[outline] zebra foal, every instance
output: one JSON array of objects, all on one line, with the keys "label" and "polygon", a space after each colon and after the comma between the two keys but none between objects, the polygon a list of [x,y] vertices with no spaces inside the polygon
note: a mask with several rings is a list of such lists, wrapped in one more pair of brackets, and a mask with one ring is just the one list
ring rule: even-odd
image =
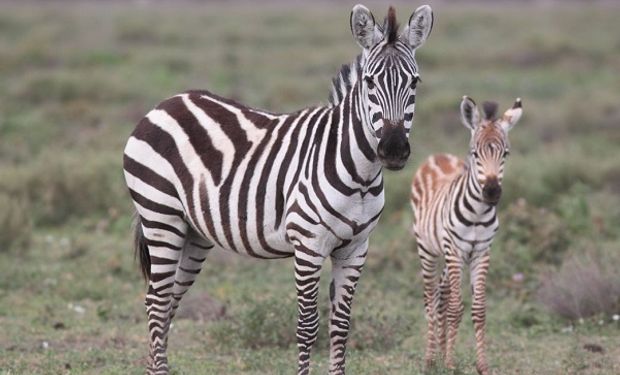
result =
[{"label": "zebra foal", "polygon": [[291,114],[275,114],[251,108],[205,91],[189,91],[165,100],[141,120],[128,140],[124,153],[124,170],[126,181],[137,211],[136,249],[148,287],[145,303],[148,319],[150,350],[147,372],[151,374],[168,374],[167,350],[168,329],[183,296],[192,285],[210,250],[215,246],[238,253],[265,259],[293,257],[298,309],[297,334],[298,374],[309,374],[311,349],[317,337],[319,319],[317,305],[319,280],[323,262],[329,257],[332,263],[329,327],[330,339],[330,374],[344,374],[346,341],[348,337],[353,295],[367,255],[369,235],[376,225],[384,205],[383,167],[395,170],[403,168],[410,154],[408,137],[413,121],[416,87],[419,75],[414,53],[426,40],[432,28],[433,16],[430,6],[421,6],[411,16],[405,29],[399,35],[394,8],[390,8],[383,25],[376,24],[372,13],[362,5],[355,5],[350,16],[351,32],[363,51],[350,65],[344,66],[333,82],[329,105],[303,109]]},{"label": "zebra foal", "polygon": [[[471,131],[470,150],[466,160],[447,154],[437,154],[428,158],[418,169],[412,182],[411,201],[414,212],[414,231],[423,273],[425,312],[428,326],[426,354],[425,358],[427,367],[433,365],[438,345],[444,355],[447,367],[454,368],[454,348],[457,331],[464,310],[461,293],[461,282],[464,265],[469,265],[471,286],[473,296],[472,311],[476,342],[477,369],[480,374],[489,374],[484,344],[486,305],[485,285],[489,264],[489,250],[498,226],[496,206],[500,199],[504,165],[509,149],[508,132],[520,119],[522,110],[520,98],[500,118],[496,118],[497,104],[493,102],[484,102],[482,118],[473,99],[464,97],[460,107],[462,123]],[[438,264],[442,257],[446,263],[441,274],[438,273]]]}]

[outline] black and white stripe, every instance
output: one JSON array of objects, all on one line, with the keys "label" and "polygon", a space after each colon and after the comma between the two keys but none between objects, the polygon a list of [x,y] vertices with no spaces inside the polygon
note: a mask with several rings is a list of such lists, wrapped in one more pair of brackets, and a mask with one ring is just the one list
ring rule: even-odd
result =
[{"label": "black and white stripe", "polygon": [[[404,118],[408,112],[410,125],[414,106],[406,106],[415,95],[409,84],[415,80],[417,70],[412,50],[420,45],[389,39],[388,34],[396,27],[393,8],[383,36],[368,46],[348,70],[347,83],[333,90],[335,94],[329,106],[304,109],[291,114],[274,114],[250,108],[206,91],[188,91],[165,100],[142,119],[128,141],[124,156],[125,177],[138,214],[136,241],[144,273],[149,282],[146,302],[150,334],[150,352],[149,373],[168,374],[166,351],[168,328],[181,299],[192,284],[209,252],[214,246],[254,257],[267,259],[294,257],[299,316],[296,330],[299,353],[298,374],[308,374],[310,353],[318,331],[317,297],[320,273],[325,259],[330,256],[333,265],[330,289],[330,373],[343,373],[353,294],[367,255],[368,239],[378,220],[384,205],[382,165],[391,162],[391,156],[378,157],[377,151],[384,139],[375,128],[385,122],[405,136]],[[362,83],[362,72],[370,72],[380,80],[372,90]],[[366,8],[355,6],[351,19],[371,14]],[[428,6],[417,10],[432,18]],[[371,112],[381,114],[369,122]]]}]

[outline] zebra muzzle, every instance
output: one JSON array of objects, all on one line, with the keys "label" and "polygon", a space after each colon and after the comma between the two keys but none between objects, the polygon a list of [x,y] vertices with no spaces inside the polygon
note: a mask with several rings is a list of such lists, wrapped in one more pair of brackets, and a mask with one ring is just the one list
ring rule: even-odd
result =
[{"label": "zebra muzzle", "polygon": [[377,148],[377,156],[385,168],[392,170],[401,170],[405,165],[410,155],[411,151],[407,136],[403,126],[384,126],[384,130],[380,141]]},{"label": "zebra muzzle", "polygon": [[499,201],[501,197],[502,191],[501,186],[496,178],[494,178],[486,181],[486,182],[482,190],[482,195],[485,202],[492,205],[496,205]]}]

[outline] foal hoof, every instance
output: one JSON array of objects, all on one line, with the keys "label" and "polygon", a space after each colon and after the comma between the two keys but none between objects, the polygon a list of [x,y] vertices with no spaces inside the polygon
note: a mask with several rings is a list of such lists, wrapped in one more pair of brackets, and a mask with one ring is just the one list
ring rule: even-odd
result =
[{"label": "foal hoof", "polygon": [[477,365],[476,368],[479,375],[490,375],[490,372],[487,365],[482,365],[484,366]]},{"label": "foal hoof", "polygon": [[431,373],[437,368],[438,364],[437,359],[436,360],[435,356],[430,356],[425,358],[425,362],[424,373],[427,373],[431,372]]}]

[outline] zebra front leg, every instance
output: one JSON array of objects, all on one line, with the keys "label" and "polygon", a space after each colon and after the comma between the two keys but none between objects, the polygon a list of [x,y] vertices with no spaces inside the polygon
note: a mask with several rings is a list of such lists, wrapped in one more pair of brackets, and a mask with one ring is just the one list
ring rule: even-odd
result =
[{"label": "zebra front leg", "polygon": [[338,258],[338,252],[331,255],[332,265],[332,280],[330,286],[330,300],[331,302],[329,326],[330,346],[330,361],[329,374],[345,374],[345,368],[346,345],[350,327],[351,309],[354,293],[366,259],[368,246],[368,241],[363,245],[350,254],[344,259]]},{"label": "zebra front leg", "polygon": [[462,269],[462,262],[459,257],[451,254],[446,254],[446,263],[450,292],[448,300],[447,313],[447,332],[446,355],[445,362],[447,367],[451,369],[455,369],[454,358],[454,348],[459,325],[461,321],[464,309],[461,291]]},{"label": "zebra front leg", "polygon": [[427,341],[425,356],[425,366],[427,370],[435,364],[436,349],[437,307],[439,296],[439,292],[437,280],[437,258],[428,252],[425,247],[420,244],[420,240],[418,238],[418,253],[420,258],[422,269],[424,288],[424,295],[425,317],[427,321]]},{"label": "zebra front leg", "polygon": [[476,367],[479,374],[486,375],[489,373],[487,359],[486,360],[485,337],[486,303],[486,295],[485,291],[486,285],[486,277],[488,272],[489,262],[489,249],[472,258],[471,270],[472,306],[471,314],[474,326],[476,343]]},{"label": "zebra front leg", "polygon": [[295,257],[295,278],[297,294],[298,308],[297,336],[298,356],[298,375],[305,375],[309,374],[310,368],[310,355],[313,344],[316,342],[319,325],[319,315],[317,306],[320,274],[324,258],[318,255],[318,254],[300,245],[296,246]]}]

